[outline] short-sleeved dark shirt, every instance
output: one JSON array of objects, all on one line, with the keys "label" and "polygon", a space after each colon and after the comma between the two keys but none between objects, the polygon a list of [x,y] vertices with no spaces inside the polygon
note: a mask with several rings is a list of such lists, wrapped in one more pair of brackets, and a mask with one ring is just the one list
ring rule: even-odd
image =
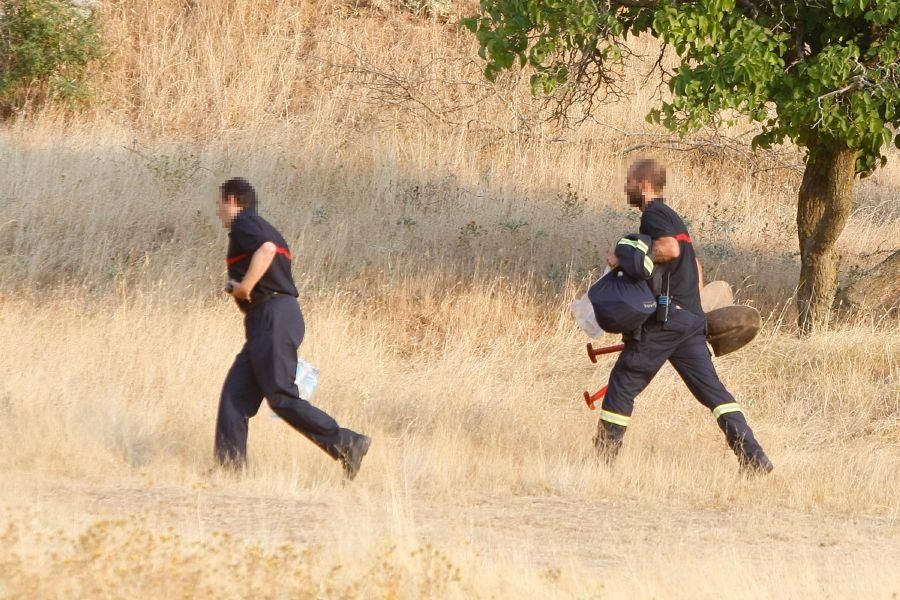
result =
[{"label": "short-sleeved dark shirt", "polygon": [[698,315],[703,315],[699,291],[699,273],[692,239],[681,217],[671,208],[665,204],[664,199],[658,198],[651,202],[642,213],[639,233],[650,236],[653,240],[663,237],[675,237],[680,246],[680,257],[658,265],[653,287],[660,293],[666,293],[668,276],[669,302]]},{"label": "short-sleeved dark shirt", "polygon": [[[276,293],[299,296],[291,272],[291,264],[292,256],[286,242],[280,233],[254,210],[245,208],[233,220],[229,236],[229,243],[227,255],[228,272],[229,278],[238,281],[242,281],[248,270],[252,256],[264,243],[271,242],[276,246],[277,252],[272,264],[256,285],[251,295],[251,303],[265,299]],[[248,308],[246,303],[238,302],[242,309]]]}]

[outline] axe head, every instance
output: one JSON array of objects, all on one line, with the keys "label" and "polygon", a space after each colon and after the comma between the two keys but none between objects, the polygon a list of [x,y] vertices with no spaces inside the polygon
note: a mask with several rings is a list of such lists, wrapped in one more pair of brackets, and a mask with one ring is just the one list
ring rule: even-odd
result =
[{"label": "axe head", "polygon": [[755,308],[737,305],[732,305],[713,310],[706,315],[708,322],[707,339],[717,357],[731,353],[743,347],[755,338],[762,325],[760,314]]}]

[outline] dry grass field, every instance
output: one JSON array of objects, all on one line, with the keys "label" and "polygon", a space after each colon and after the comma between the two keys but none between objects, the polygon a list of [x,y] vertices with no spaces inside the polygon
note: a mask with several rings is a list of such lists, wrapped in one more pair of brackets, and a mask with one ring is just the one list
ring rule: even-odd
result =
[{"label": "dry grass field", "polygon": [[[657,90],[639,62],[624,75],[629,99],[597,109],[590,121],[568,130],[543,121],[546,110],[514,76],[490,86],[481,79],[473,42],[453,24],[466,5],[449,5],[447,16],[417,15],[396,3],[126,0],[99,3],[109,55],[92,77],[96,103],[76,115],[57,107],[0,128],[0,429],[0,598],[306,598],[548,598],[896,598],[900,593],[900,325],[896,315],[837,316],[820,334],[797,338],[791,299],[799,268],[793,211],[801,157],[793,148],[752,155],[742,128],[678,141],[643,121]],[[740,300],[761,308],[766,327],[750,347],[715,362],[777,467],[768,479],[744,479],[713,420],[667,366],[639,399],[622,456],[612,467],[596,463],[590,450],[596,419],[579,397],[605,383],[613,358],[591,365],[567,305],[587,287],[613,241],[638,225],[622,196],[623,172],[631,158],[656,155],[670,165],[670,201],[688,220],[708,276],[731,281]],[[300,353],[322,371],[314,403],[375,439],[357,481],[343,486],[339,467],[264,408],[250,424],[250,469],[240,476],[213,469],[212,440],[219,387],[243,337],[240,315],[223,294],[225,235],[213,217],[217,185],[233,174],[246,176],[258,186],[264,215],[283,231],[291,246],[308,330]],[[900,240],[900,159],[894,154],[886,168],[858,184],[853,215],[840,243],[843,279],[880,261]]]}]

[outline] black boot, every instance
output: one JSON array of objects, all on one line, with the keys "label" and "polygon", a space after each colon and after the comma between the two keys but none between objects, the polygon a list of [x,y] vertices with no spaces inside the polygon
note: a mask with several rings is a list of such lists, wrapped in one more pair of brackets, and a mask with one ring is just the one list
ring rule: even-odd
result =
[{"label": "black boot", "polygon": [[721,428],[725,434],[729,446],[738,458],[741,471],[746,474],[767,474],[773,470],[774,466],[756,439],[744,416],[741,412],[733,412],[721,416],[718,421]]},{"label": "black boot", "polygon": [[738,454],[738,458],[741,472],[748,475],[764,475],[769,473],[774,469],[774,465],[762,450],[757,444],[757,450],[752,453],[745,453]]},{"label": "black boot", "polygon": [[354,479],[360,468],[363,458],[367,453],[371,444],[371,438],[367,436],[350,431],[351,434],[349,442],[344,445],[341,449],[339,457],[343,468],[345,477],[348,481]]},{"label": "black boot", "polygon": [[597,433],[593,440],[598,458],[609,465],[614,461],[620,450],[623,443],[626,428],[600,419],[598,426]]}]

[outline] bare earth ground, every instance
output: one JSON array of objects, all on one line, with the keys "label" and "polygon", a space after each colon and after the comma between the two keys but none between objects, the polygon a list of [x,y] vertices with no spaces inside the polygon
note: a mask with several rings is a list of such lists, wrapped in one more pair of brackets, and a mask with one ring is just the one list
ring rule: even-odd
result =
[{"label": "bare earth ground", "polygon": [[[340,491],[301,491],[298,498],[230,494],[220,482],[189,487],[152,486],[137,480],[102,485],[62,479],[37,479],[27,474],[4,474],[5,497],[12,490],[18,498],[28,498],[32,514],[52,521],[64,513],[75,530],[96,521],[134,517],[154,528],[205,536],[218,531],[251,541],[334,547],[346,542],[355,521],[367,536],[388,540],[410,536],[419,544],[442,545],[449,538],[490,554],[514,558],[523,566],[551,570],[570,563],[601,576],[626,564],[652,559],[649,555],[682,556],[690,563],[732,557],[745,568],[765,573],[774,557],[794,557],[820,569],[836,568],[857,553],[878,556],[883,565],[900,564],[900,519],[896,516],[842,516],[766,507],[725,510],[687,508],[660,504],[552,496],[472,495],[451,500],[426,500],[374,495],[348,487]],[[900,590],[884,588],[885,598]]]},{"label": "bare earth ground", "polygon": [[[850,548],[864,547],[900,561],[900,521],[895,517],[843,517],[761,507],[757,510],[698,510],[651,504],[613,502],[597,498],[527,497],[515,496],[495,497],[474,495],[458,502],[422,503],[409,507],[416,535],[423,543],[439,543],[452,529],[462,533],[468,542],[508,554],[528,548],[523,557],[536,566],[550,567],[570,559],[595,569],[609,568],[625,556],[654,542],[695,557],[731,551],[750,559],[763,560],[766,553],[784,551],[825,560],[838,559]],[[165,527],[192,527],[204,532],[227,532],[250,539],[260,538],[262,525],[269,540],[328,545],[336,543],[349,520],[380,524],[384,537],[391,534],[393,504],[390,498],[362,499],[350,489],[334,498],[331,494],[299,499],[236,495],[210,488],[143,487],[136,483],[111,486],[94,486],[74,481],[57,480],[21,484],[38,504],[51,507],[62,499],[76,521],[121,518],[136,515]],[[341,530],[335,530],[334,521],[340,521]]]}]

